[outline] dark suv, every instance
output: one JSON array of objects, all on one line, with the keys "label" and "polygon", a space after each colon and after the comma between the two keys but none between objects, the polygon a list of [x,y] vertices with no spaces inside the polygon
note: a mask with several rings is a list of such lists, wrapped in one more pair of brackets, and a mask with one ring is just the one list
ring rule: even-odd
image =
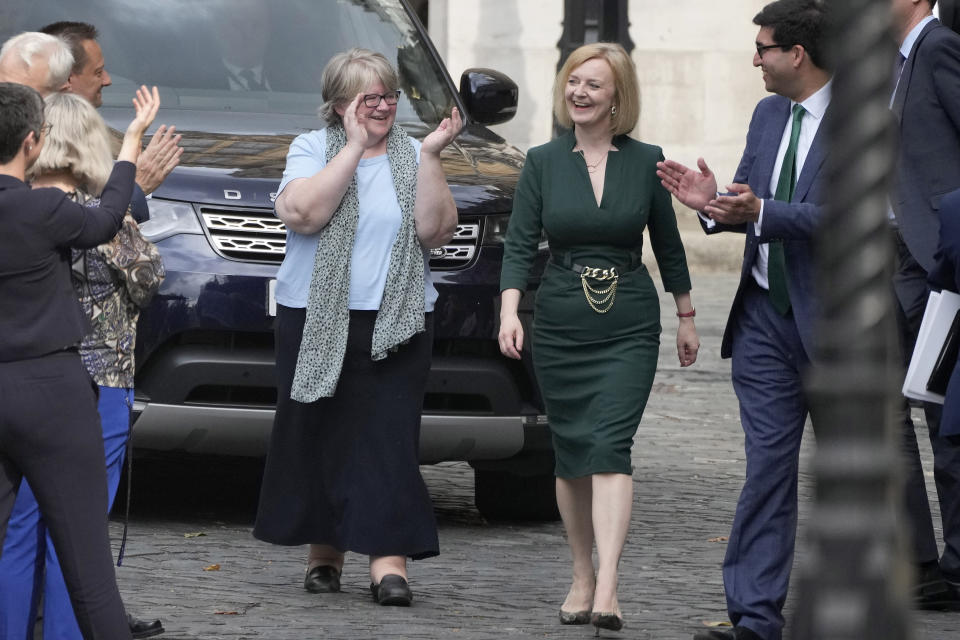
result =
[{"label": "dark suv", "polygon": [[[331,55],[355,45],[383,52],[400,70],[402,95],[396,120],[411,134],[422,139],[454,105],[468,116],[464,132],[443,154],[444,167],[460,212],[455,239],[430,255],[439,297],[435,311],[436,341],[424,407],[421,461],[468,460],[475,469],[478,509],[488,517],[546,518],[555,516],[551,448],[544,413],[529,361],[508,361],[498,351],[498,284],[503,239],[523,155],[483,125],[507,121],[516,109],[517,87],[505,76],[486,70],[467,70],[457,91],[427,35],[405,0],[232,0],[131,3],[126,0],[79,0],[69,3],[36,1],[31,19],[36,25],[71,18],[96,23],[113,85],[104,90],[103,116],[121,131],[131,115],[130,98],[139,84],[159,85],[163,107],[157,121],[172,124],[183,134],[183,161],[149,200],[151,219],[141,227],[162,253],[168,277],[150,306],[142,314],[138,332],[134,446],[140,449],[224,455],[264,456],[276,398],[274,377],[273,280],[284,254],[285,228],[272,211],[289,144],[297,134],[319,127],[320,72]],[[248,87],[235,69],[241,66],[258,67],[257,85]]]}]

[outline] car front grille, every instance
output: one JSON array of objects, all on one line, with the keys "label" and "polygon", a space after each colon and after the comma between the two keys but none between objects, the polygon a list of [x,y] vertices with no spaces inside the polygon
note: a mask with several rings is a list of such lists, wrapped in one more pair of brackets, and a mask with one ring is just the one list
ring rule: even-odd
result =
[{"label": "car front grille", "polygon": [[[240,208],[200,206],[199,211],[206,232],[215,251],[225,258],[250,262],[281,263],[284,257],[286,240],[286,227],[274,214],[272,209]],[[432,270],[457,270],[469,266],[475,259],[480,239],[480,218],[461,218],[453,238],[447,245],[430,250],[430,265]]]}]

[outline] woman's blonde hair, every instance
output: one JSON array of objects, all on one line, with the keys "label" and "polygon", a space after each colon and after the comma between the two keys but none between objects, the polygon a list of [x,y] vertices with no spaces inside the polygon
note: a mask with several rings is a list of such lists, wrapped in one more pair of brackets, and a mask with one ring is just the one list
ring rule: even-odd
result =
[{"label": "woman's blonde hair", "polygon": [[394,68],[382,54],[364,48],[353,48],[333,56],[324,69],[322,76],[322,96],[324,101],[318,111],[320,117],[329,125],[340,124],[342,120],[335,110],[336,106],[351,102],[355,96],[376,80],[380,81],[389,92],[399,88],[399,78]]},{"label": "woman's blonde hair", "polygon": [[29,171],[29,177],[33,178],[48,173],[69,170],[84,191],[92,195],[99,195],[106,183],[113,166],[109,131],[103,119],[86,99],[71,93],[54,93],[45,98],[45,122],[51,126],[38,159]]},{"label": "woman's blonde hair", "polygon": [[640,96],[636,68],[631,58],[622,46],[616,43],[600,42],[581,46],[571,53],[555,78],[553,102],[554,113],[560,125],[572,129],[573,123],[567,110],[564,94],[566,83],[573,70],[590,59],[603,59],[608,63],[612,71],[614,80],[614,91],[613,104],[615,111],[611,116],[611,131],[613,135],[627,134],[635,128],[640,115]]}]

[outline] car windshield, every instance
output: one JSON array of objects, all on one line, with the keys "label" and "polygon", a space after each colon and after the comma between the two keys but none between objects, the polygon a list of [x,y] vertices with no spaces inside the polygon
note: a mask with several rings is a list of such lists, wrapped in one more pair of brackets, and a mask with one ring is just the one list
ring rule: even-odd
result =
[{"label": "car windshield", "polygon": [[69,3],[36,0],[21,14],[29,17],[20,30],[35,28],[64,18],[96,24],[112,86],[103,89],[104,115],[110,120],[114,110],[127,110],[137,85],[159,85],[163,109],[191,113],[191,121],[204,121],[206,131],[229,130],[243,120],[245,130],[258,129],[266,133],[293,133],[319,127],[316,111],[321,102],[321,73],[331,56],[356,45],[383,53],[399,72],[401,93],[397,121],[432,129],[455,104],[448,82],[399,0],[73,0]]}]

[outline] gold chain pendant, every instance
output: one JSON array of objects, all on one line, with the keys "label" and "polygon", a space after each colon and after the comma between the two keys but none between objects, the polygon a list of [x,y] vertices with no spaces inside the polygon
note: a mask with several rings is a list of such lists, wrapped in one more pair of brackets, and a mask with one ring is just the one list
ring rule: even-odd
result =
[{"label": "gold chain pendant", "polygon": [[[610,284],[604,289],[598,289],[591,286],[587,281],[588,275],[586,268],[581,274],[581,282],[585,297],[589,305],[596,313],[601,314],[607,313],[612,307],[615,300],[616,291],[618,282],[618,276],[615,269],[603,270],[602,276],[597,280],[611,280]],[[593,272],[601,271],[597,269],[592,269]]]}]

